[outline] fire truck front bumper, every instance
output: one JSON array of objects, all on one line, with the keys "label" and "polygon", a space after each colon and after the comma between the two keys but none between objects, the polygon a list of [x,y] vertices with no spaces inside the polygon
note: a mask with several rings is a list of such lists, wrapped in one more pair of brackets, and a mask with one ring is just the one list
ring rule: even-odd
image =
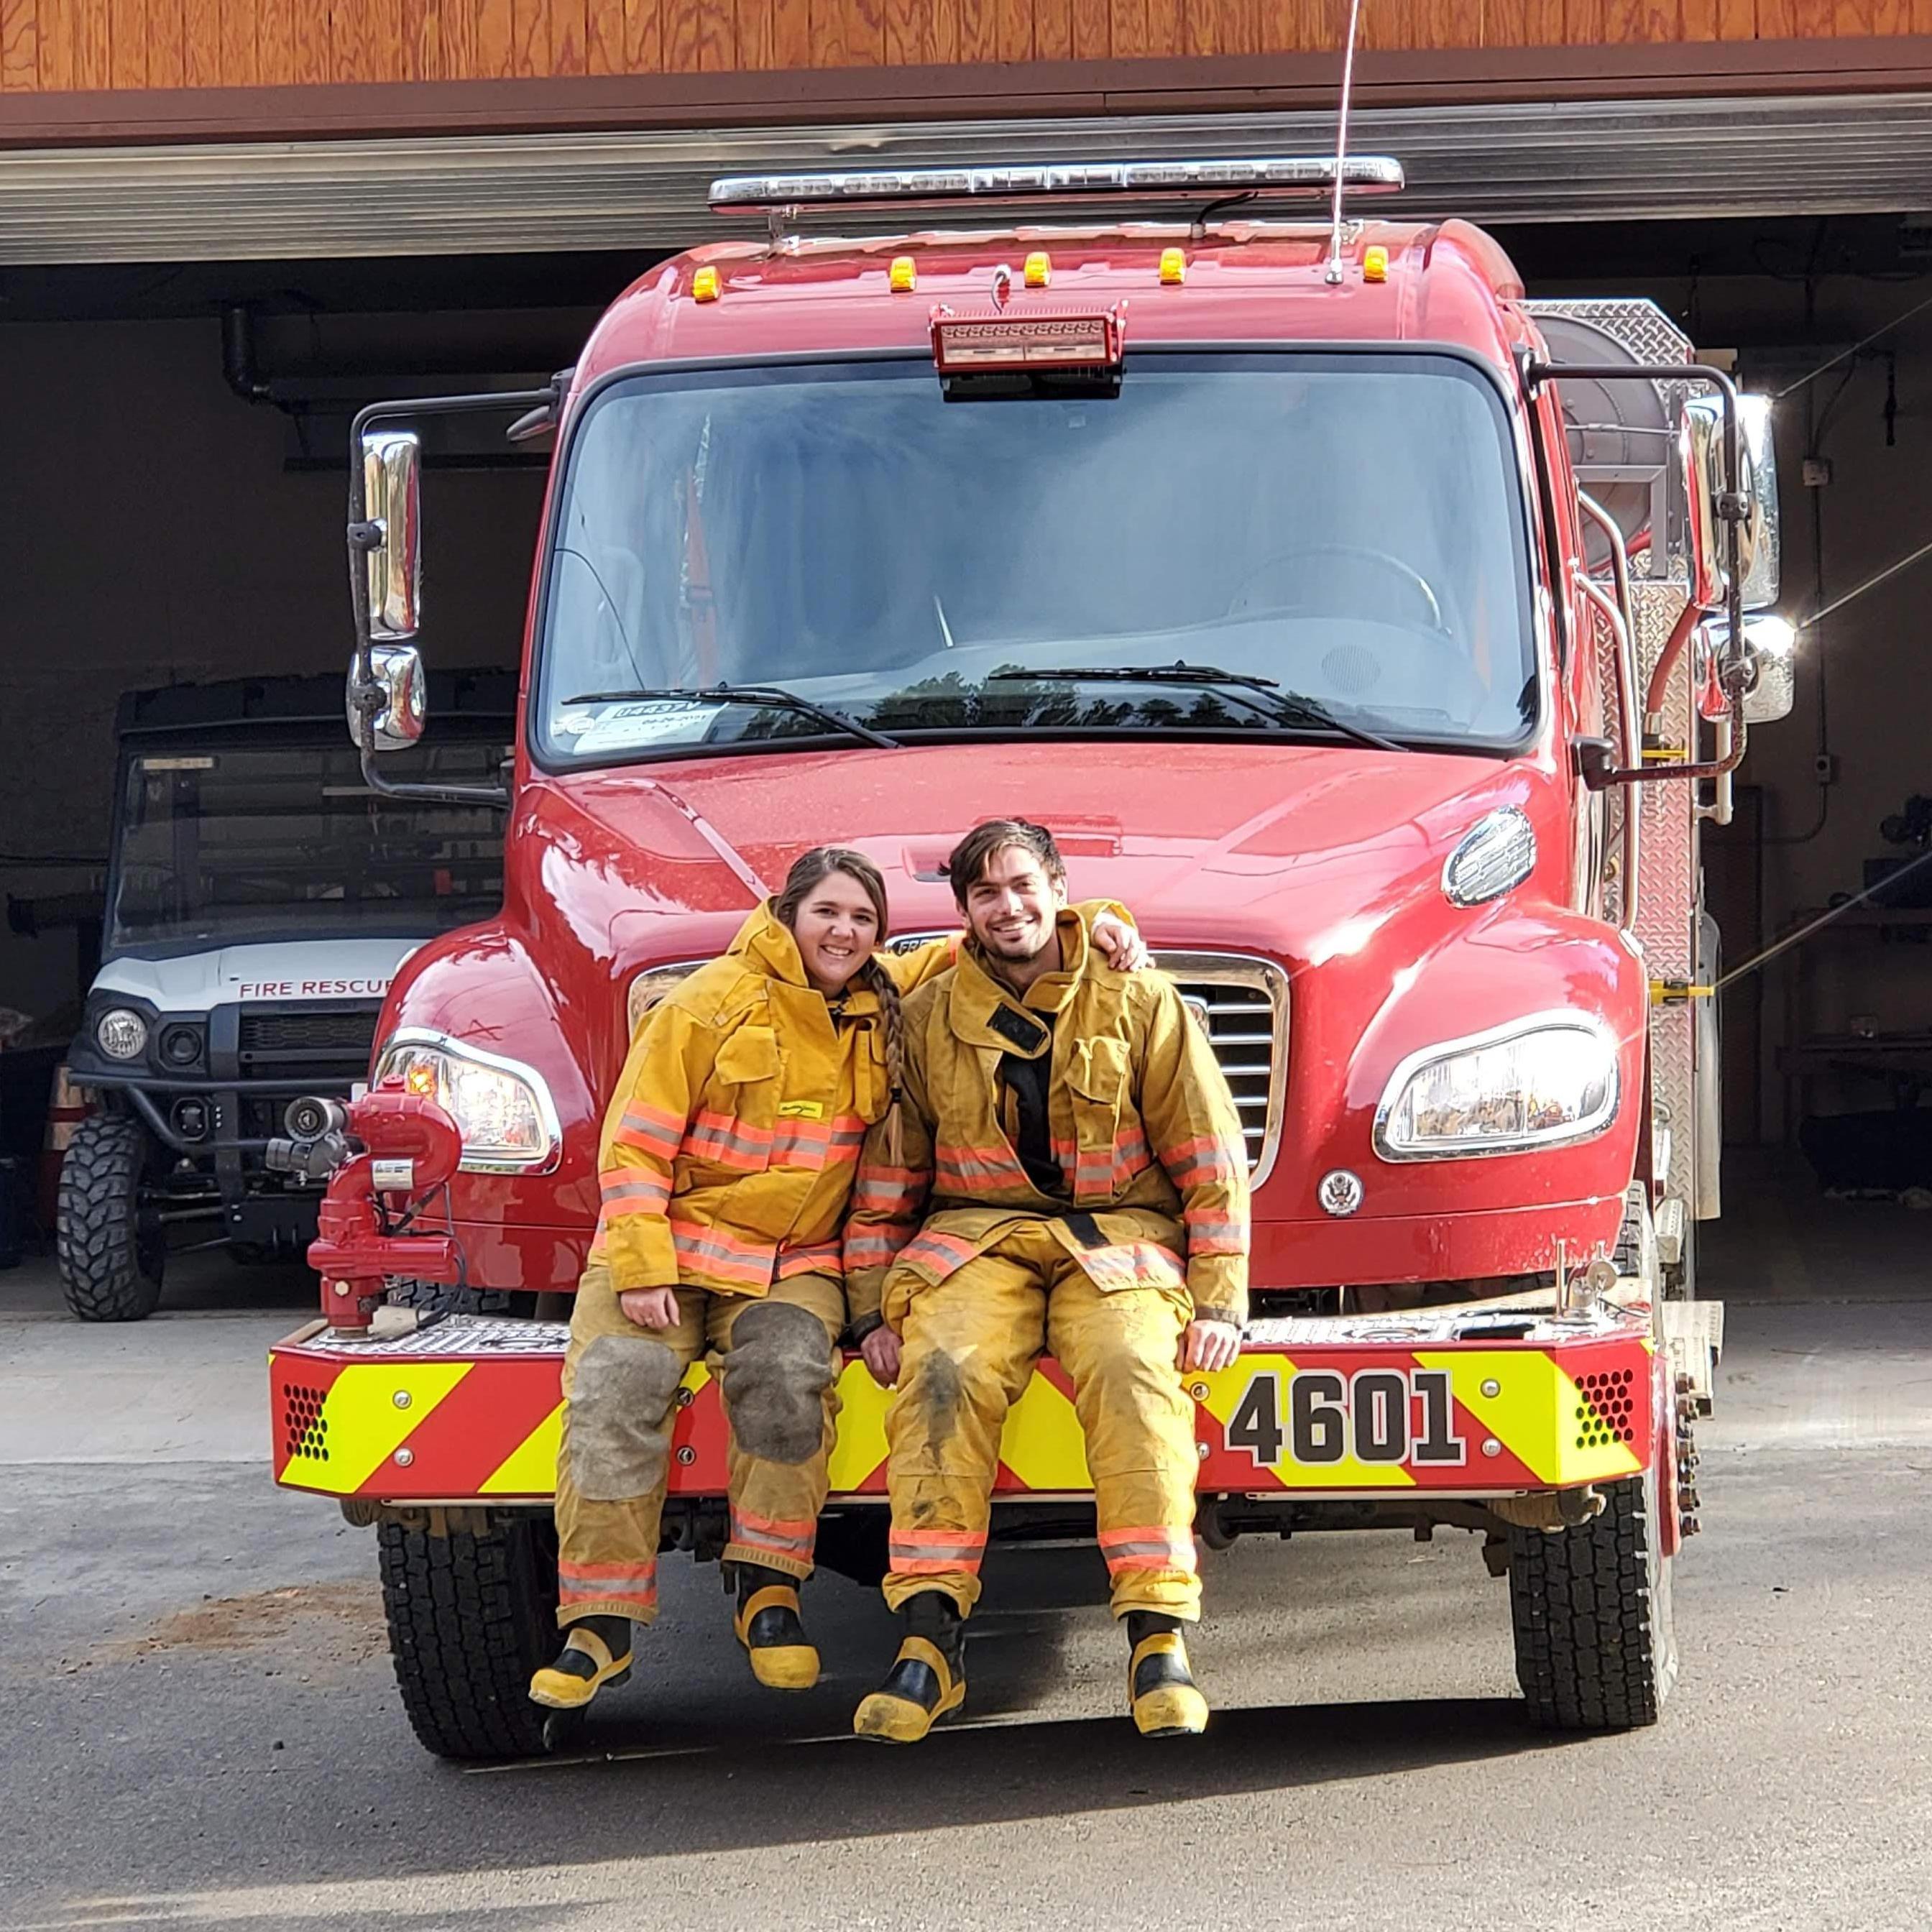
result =
[{"label": "fire truck front bumper", "polygon": [[[1234,1366],[1185,1378],[1196,1406],[1200,1490],[1214,1496],[1388,1502],[1492,1498],[1575,1488],[1636,1474],[1670,1447],[1676,1403],[1648,1307],[1606,1306],[1585,1316],[1454,1313],[1267,1320],[1255,1324]],[[373,1504],[542,1504],[553,1495],[562,1418],[560,1374],[568,1330],[562,1324],[454,1316],[400,1337],[340,1339],[316,1323],[275,1347],[270,1355],[274,1474],[285,1487]],[[1069,1378],[1047,1360],[1008,1418],[995,1494],[1010,1500],[1077,1496],[1090,1488]],[[886,1453],[884,1421],[891,1397],[854,1356],[841,1374],[842,1415],[831,1468],[833,1500],[884,1499]],[[726,1433],[714,1378],[701,1363],[692,1367],[680,1392],[668,1488],[672,1496],[721,1496],[725,1490]]]}]

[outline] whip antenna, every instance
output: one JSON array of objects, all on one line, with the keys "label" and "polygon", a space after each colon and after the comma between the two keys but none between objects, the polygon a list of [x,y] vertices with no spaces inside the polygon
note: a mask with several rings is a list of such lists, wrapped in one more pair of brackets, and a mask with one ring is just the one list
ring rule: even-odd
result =
[{"label": "whip antenna", "polygon": [[1346,156],[1348,118],[1352,87],[1352,72],[1361,0],[1349,0],[1342,80],[1333,193],[1329,257],[1324,280],[1330,286],[1339,285],[1343,280],[1342,260],[1343,214],[1343,180]]}]

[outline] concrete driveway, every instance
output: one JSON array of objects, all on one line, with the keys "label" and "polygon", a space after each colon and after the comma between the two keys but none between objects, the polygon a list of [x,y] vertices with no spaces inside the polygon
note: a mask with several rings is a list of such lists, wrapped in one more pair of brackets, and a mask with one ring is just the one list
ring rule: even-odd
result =
[{"label": "concrete driveway", "polygon": [[83,1328],[60,1316],[44,1265],[0,1278],[0,1926],[56,1928],[1627,1928],[1668,1918],[1724,1928],[1923,1928],[1932,1918],[1932,1707],[1924,1637],[1932,1578],[1932,1321],[1918,1280],[1932,1224],[1894,1207],[1830,1208],[1796,1220],[1769,1195],[1707,1249],[1708,1287],[1734,1304],[1720,1414],[1701,1430],[1706,1530],[1678,1568],[1682,1679],[1660,1726],[1626,1736],[1551,1742],[1526,1730],[1511,1674],[1505,1587],[1487,1578],[1472,1538],[1371,1536],[1244,1543],[1209,1560],[1210,1618],[1196,1650],[1218,1714],[1200,1744],[1144,1745],[1121,1716],[1121,1655],[1090,1551],[1011,1556],[989,1569],[968,1724],[909,1754],[861,1746],[845,1734],[851,1706],[890,1652],[889,1622],[870,1592],[826,1578],[806,1600],[828,1666],[815,1692],[779,1700],[751,1682],[730,1636],[716,1570],[669,1563],[665,1610],[632,1688],[608,1699],[578,1759],[466,1772],[421,1753],[394,1700],[374,1577],[374,1541],[322,1502],[277,1494],[266,1474],[262,1354],[310,1305],[300,1275],[204,1268],[152,1322],[128,1329]]}]

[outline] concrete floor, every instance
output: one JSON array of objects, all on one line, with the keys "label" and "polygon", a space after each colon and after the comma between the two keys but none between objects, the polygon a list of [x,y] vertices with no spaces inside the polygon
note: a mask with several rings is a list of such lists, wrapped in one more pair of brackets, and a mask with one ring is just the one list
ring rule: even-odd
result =
[{"label": "concrete floor", "polygon": [[373,1580],[373,1541],[322,1504],[275,1492],[266,1475],[262,1354],[310,1305],[300,1275],[201,1264],[154,1321],[132,1329],[85,1328],[64,1320],[44,1264],[0,1278],[0,1927],[53,1928],[1622,1928],[1672,1916],[1726,1929],[1920,1928],[1932,1917],[1932,1700],[1922,1635],[1932,1574],[1931,1222],[1899,1207],[1819,1203],[1800,1175],[1745,1174],[1703,1252],[1707,1289],[1733,1304],[1719,1414],[1701,1429],[1706,1530],[1678,1568],[1682,1680],[1660,1726],[1621,1737],[1552,1743],[1526,1732],[1514,1690],[1504,1594],[1462,1538],[1419,1546],[1394,1535],[1243,1544],[1208,1561],[1210,1619],[1196,1648],[1217,1718],[1201,1744],[1144,1746],[1118,1714],[1120,1657],[1090,1552],[1012,1556],[989,1570],[969,1724],[910,1754],[869,1750],[844,1735],[850,1707],[890,1649],[888,1622],[871,1593],[823,1579],[807,1600],[828,1667],[817,1691],[781,1702],[750,1682],[730,1637],[714,1570],[668,1564],[665,1609],[634,1685],[606,1700],[583,1760],[466,1772],[421,1754],[395,1704]]}]

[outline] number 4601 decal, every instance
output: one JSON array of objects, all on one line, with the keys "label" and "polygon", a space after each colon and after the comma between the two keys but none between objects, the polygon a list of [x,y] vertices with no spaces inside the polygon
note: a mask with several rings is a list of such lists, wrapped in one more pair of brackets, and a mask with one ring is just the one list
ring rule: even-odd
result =
[{"label": "number 4601 decal", "polygon": [[1330,1370],[1294,1370],[1288,1374],[1286,1420],[1277,1372],[1257,1372],[1228,1422],[1225,1438],[1228,1447],[1246,1450],[1261,1466],[1288,1460],[1306,1465],[1336,1464],[1350,1456],[1364,1464],[1462,1464],[1466,1445],[1454,1431],[1450,1377],[1441,1370],[1369,1369],[1347,1376]]}]

